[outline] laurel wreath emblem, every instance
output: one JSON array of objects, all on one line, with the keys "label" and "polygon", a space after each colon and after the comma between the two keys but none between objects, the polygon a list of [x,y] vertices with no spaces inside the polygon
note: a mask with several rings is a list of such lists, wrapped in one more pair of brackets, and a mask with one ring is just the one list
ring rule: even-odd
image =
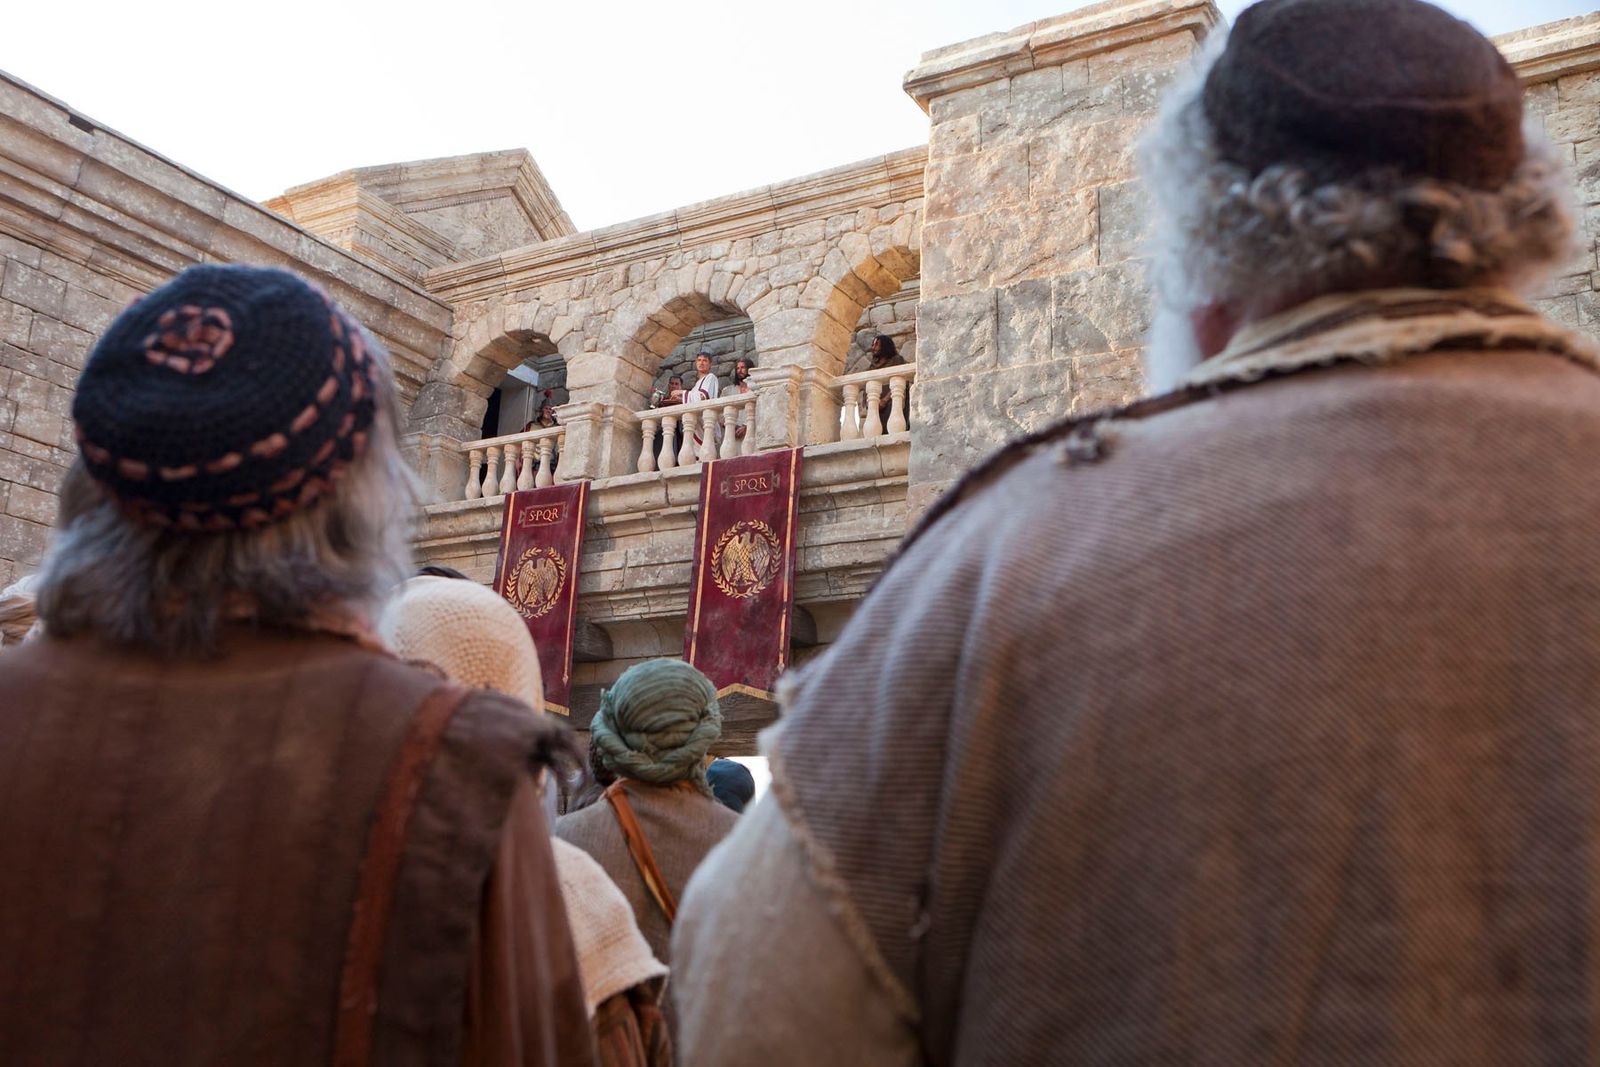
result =
[{"label": "laurel wreath emblem", "polygon": [[560,553],[549,547],[535,547],[524,550],[507,581],[504,596],[526,619],[536,619],[548,613],[556,604],[565,586],[567,565]]},{"label": "laurel wreath emblem", "polygon": [[741,520],[724,532],[715,545],[710,560],[711,575],[717,587],[727,596],[738,599],[754,596],[771,584],[782,568],[783,552],[779,540],[770,526],[758,520]]}]

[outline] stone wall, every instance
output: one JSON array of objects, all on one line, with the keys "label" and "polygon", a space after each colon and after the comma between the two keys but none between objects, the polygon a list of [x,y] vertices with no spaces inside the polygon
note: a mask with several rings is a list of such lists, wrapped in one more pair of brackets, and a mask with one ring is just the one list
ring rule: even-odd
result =
[{"label": "stone wall", "polygon": [[70,413],[73,386],[93,341],[128,302],[196,262],[238,262],[289,267],[315,280],[385,341],[393,354],[401,395],[408,404],[446,352],[452,314],[448,306],[408,279],[355,257],[108,129],[16,79],[0,74],[0,400],[0,586],[38,567],[55,514],[57,488],[75,453]]},{"label": "stone wall", "polygon": [[1576,182],[1580,235],[1573,259],[1542,295],[1539,308],[1556,322],[1591,333],[1600,340],[1600,206],[1600,12],[1497,37],[1496,42],[1529,84],[1525,104],[1565,162],[1572,167]]},{"label": "stone wall", "polygon": [[1138,354],[1148,327],[1148,303],[1138,248],[1140,195],[1134,182],[1133,144],[1153,114],[1161,91],[1219,18],[1211,0],[1150,0],[1140,3],[1112,2],[928,53],[906,79],[906,89],[930,114],[930,134],[923,241],[915,434],[908,493],[915,515],[962,471],[1005,440],[1069,414],[1130,399],[1140,390]]},{"label": "stone wall", "polygon": [[[736,352],[755,352],[760,447],[832,441],[839,429],[832,377],[862,368],[872,334],[888,332],[918,366],[912,440],[812,445],[802,525],[801,602],[817,612],[849,611],[906,525],[948,482],[1002,440],[1071,413],[1134,395],[1149,301],[1140,254],[1142,193],[1133,175],[1132,146],[1175,71],[1219,18],[1210,0],[1118,0],[927,53],[905,86],[930,115],[930,144],[579,234],[524,151],[362,168],[290,190],[266,212],[11,79],[0,78],[0,580],[36,565],[54,509],[54,491],[71,456],[69,393],[92,339],[127,300],[195,261],[281,263],[314,277],[388,342],[438,501],[460,501],[466,460],[452,445],[480,435],[486,400],[512,366],[534,357],[555,385],[567,434],[561,475],[598,478],[596,528],[580,611],[594,622],[680,635],[694,471],[635,476],[640,430],[632,412],[703,344],[726,379]],[[1600,335],[1600,262],[1600,13],[1499,38],[1529,86],[1528,106],[1578,175],[1584,243],[1540,304],[1555,319]],[[424,552],[482,576],[492,563],[497,504],[487,501],[430,507]]]}]

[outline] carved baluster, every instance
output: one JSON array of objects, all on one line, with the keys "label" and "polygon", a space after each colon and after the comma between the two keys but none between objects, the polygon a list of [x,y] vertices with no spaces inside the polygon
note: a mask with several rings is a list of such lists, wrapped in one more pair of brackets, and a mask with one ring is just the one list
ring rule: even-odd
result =
[{"label": "carved baluster", "polygon": [[563,480],[561,476],[561,461],[565,451],[566,432],[563,428],[556,436],[554,440],[555,448],[555,453],[552,464],[552,482],[558,482]]},{"label": "carved baluster", "polygon": [[682,441],[677,456],[677,466],[687,466],[696,462],[698,447],[695,440],[699,423],[699,411],[687,411],[680,416]]},{"label": "carved baluster", "polygon": [[718,456],[724,459],[733,458],[739,455],[739,447],[740,441],[736,433],[738,416],[740,405],[736,404],[730,404],[720,412],[723,433]]},{"label": "carved baluster", "polygon": [[474,501],[483,496],[483,448],[475,448],[467,453],[467,500]]},{"label": "carved baluster", "polygon": [[708,408],[701,411],[702,440],[696,457],[702,462],[718,459],[718,444],[716,436],[720,412],[714,409]]},{"label": "carved baluster", "polygon": [[877,378],[865,382],[866,403],[862,436],[869,439],[878,437],[884,432],[879,407],[882,394],[883,382]]},{"label": "carved baluster", "polygon": [[641,421],[641,448],[636,469],[642,473],[656,471],[656,459],[653,447],[655,433],[660,423],[660,419],[653,417],[647,417]]},{"label": "carved baluster", "polygon": [[535,480],[536,487],[545,487],[554,483],[554,450],[555,442],[552,436],[538,439],[537,473]]},{"label": "carved baluster", "polygon": [[503,467],[498,489],[500,495],[510,494],[516,490],[516,460],[519,450],[518,445],[513,444],[503,446]]},{"label": "carved baluster", "polygon": [[899,433],[908,429],[907,408],[907,379],[903,376],[895,376],[890,379],[891,408],[886,431],[890,433]]},{"label": "carved baluster", "polygon": [[486,448],[486,468],[482,485],[482,497],[489,498],[497,495],[500,478],[499,468],[501,452],[499,446],[495,445]]},{"label": "carved baluster", "polygon": [[849,383],[843,387],[843,404],[841,411],[840,440],[854,440],[862,436],[858,422],[859,408],[859,384]]},{"label": "carved baluster", "polygon": [[525,440],[520,443],[520,459],[515,487],[519,491],[524,491],[535,487],[534,474],[534,462],[535,442],[531,440]]},{"label": "carved baluster", "polygon": [[666,470],[678,466],[675,436],[677,424],[677,417],[673,415],[662,415],[661,422],[663,441],[659,458],[659,470]]},{"label": "carved baluster", "polygon": [[752,395],[743,405],[745,424],[745,434],[743,438],[740,454],[745,455],[753,455],[756,450],[756,401]]}]

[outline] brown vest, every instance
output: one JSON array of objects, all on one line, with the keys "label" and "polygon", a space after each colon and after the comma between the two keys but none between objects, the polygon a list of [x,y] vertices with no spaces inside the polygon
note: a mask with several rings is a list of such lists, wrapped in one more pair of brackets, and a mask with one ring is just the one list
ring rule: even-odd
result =
[{"label": "brown vest", "polygon": [[[38,641],[0,656],[0,1046],[8,1064],[316,1064],[332,1057],[342,970],[372,814],[419,706],[444,683],[424,671],[334,636],[238,629],[227,636],[220,659],[166,662],[87,639]],[[392,907],[379,963],[370,1057],[382,1064],[452,1064],[458,1061],[475,919],[512,790],[527,766],[537,726],[521,703],[476,691],[457,707],[421,780],[393,887]]]}]

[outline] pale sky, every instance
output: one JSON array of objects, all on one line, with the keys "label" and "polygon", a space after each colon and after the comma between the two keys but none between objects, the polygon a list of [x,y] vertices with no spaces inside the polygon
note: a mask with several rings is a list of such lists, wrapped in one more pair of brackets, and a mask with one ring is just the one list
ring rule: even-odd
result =
[{"label": "pale sky", "polygon": [[[286,188],[354,167],[510,148],[528,148],[580,230],[594,228],[926,142],[927,119],[900,87],[922,51],[1070,11],[1070,0],[817,0],[797,5],[745,0],[559,0],[436,0],[426,4],[283,0],[246,9],[209,0],[60,3],[20,0],[8,6],[0,39],[0,68],[111,128],[246,196],[266,200]],[[1492,34],[1592,11],[1597,0],[1448,0],[1442,5]],[[1221,0],[1230,18],[1244,0]]]}]

